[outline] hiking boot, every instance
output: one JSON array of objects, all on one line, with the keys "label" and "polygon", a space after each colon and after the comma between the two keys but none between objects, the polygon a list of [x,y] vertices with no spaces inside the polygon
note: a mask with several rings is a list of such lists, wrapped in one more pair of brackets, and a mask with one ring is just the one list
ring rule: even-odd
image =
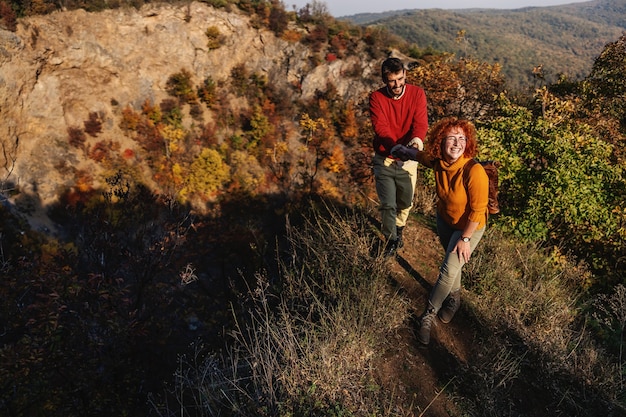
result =
[{"label": "hiking boot", "polygon": [[394,256],[397,252],[399,245],[399,239],[395,238],[397,239],[391,239],[387,241],[387,243],[385,247],[384,254],[385,257],[389,257]]},{"label": "hiking boot", "polygon": [[403,247],[404,245],[402,233],[403,233],[404,226],[401,227],[399,226],[396,227],[397,234],[397,238],[398,242],[397,247],[399,249]]},{"label": "hiking boot", "polygon": [[446,324],[450,322],[455,314],[458,310],[460,306],[460,289],[450,293],[444,301],[442,308],[438,311],[438,316],[441,321]]},{"label": "hiking boot", "polygon": [[419,332],[418,333],[418,339],[423,345],[428,345],[430,340],[431,327],[436,324],[437,313],[435,312],[435,308],[429,303],[426,311],[422,314]]}]

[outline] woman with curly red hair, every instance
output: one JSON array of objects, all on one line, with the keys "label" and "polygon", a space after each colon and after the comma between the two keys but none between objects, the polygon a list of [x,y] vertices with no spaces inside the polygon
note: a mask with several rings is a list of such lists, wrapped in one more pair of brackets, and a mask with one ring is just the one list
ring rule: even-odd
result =
[{"label": "woman with curly red hair", "polygon": [[453,117],[444,119],[434,125],[427,136],[427,149],[423,152],[397,145],[392,154],[401,159],[413,159],[434,170],[438,200],[437,207],[437,232],[441,243],[446,252],[437,280],[429,296],[428,304],[420,319],[420,327],[418,338],[422,344],[429,344],[431,328],[435,323],[437,317],[444,323],[449,323],[460,306],[461,274],[463,265],[468,262],[485,231],[488,217],[488,196],[489,184],[487,175],[481,164],[473,162],[477,152],[476,128],[470,121]]}]

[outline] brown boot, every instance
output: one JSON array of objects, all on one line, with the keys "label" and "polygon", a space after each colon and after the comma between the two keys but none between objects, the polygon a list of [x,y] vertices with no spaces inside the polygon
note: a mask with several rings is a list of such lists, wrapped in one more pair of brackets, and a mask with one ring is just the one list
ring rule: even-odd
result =
[{"label": "brown boot", "polygon": [[441,321],[446,324],[450,322],[458,310],[460,306],[460,288],[459,290],[452,291],[444,301],[442,308],[438,311],[438,316]]},{"label": "brown boot", "polygon": [[435,323],[437,316],[437,314],[434,307],[429,303],[426,310],[422,315],[420,321],[420,327],[418,335],[418,339],[423,345],[428,345],[430,340],[431,326],[436,325]]}]

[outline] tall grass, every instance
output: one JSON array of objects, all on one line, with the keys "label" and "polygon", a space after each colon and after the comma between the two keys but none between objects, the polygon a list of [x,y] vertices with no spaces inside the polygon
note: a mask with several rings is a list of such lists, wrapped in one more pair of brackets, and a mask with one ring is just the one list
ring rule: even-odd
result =
[{"label": "tall grass", "polygon": [[[544,248],[534,243],[523,243],[506,236],[496,230],[490,230],[470,263],[466,266],[465,287],[465,298],[475,319],[482,324],[483,334],[481,338],[485,343],[483,354],[484,363],[477,364],[486,388],[505,388],[503,395],[511,386],[511,381],[518,378],[537,387],[543,387],[546,406],[554,410],[569,410],[570,415],[602,415],[609,410],[624,408],[619,402],[622,367],[606,350],[590,330],[592,318],[589,312],[594,298],[585,292],[586,284],[591,281],[590,273],[585,266],[562,254],[558,248]],[[494,401],[494,409],[483,410],[483,414],[498,415],[503,404]],[[593,403],[598,414],[588,414]],[[490,398],[497,399],[496,389]]]},{"label": "tall grass", "polygon": [[[410,301],[389,282],[386,260],[376,253],[377,232],[365,215],[325,208],[312,211],[298,226],[287,225],[287,244],[279,256],[277,273],[260,272],[239,305],[233,305],[234,324],[226,353],[206,353],[201,345],[191,357],[182,357],[170,399],[153,399],[153,409],[161,416],[412,416],[420,405],[399,403],[390,390],[377,380],[373,363],[389,349],[389,336],[405,325],[411,312]],[[586,283],[591,281],[588,269],[554,249],[547,250],[539,245],[519,242],[493,229],[488,232],[465,270],[462,312],[476,330],[472,341],[457,340],[474,346],[466,362],[457,366],[445,394],[457,404],[457,416],[526,416],[543,415],[594,416],[622,415],[622,358],[608,354],[590,330],[592,317],[589,311],[598,302],[607,320],[613,318],[623,332],[626,314],[626,295],[594,298],[584,293]]]},{"label": "tall grass", "polygon": [[190,359],[181,359],[181,366],[176,376],[176,406],[153,403],[160,415],[316,416],[411,415],[402,405],[392,404],[392,393],[381,390],[376,381],[372,364],[375,358],[384,352],[387,335],[401,325],[408,315],[408,304],[389,284],[383,258],[371,252],[377,238],[364,216],[323,209],[325,213],[315,212],[297,227],[287,226],[289,246],[287,253],[279,261],[279,278],[257,273],[257,281],[240,306],[233,306],[236,324],[232,331],[230,349],[227,355],[202,357],[199,353]]}]

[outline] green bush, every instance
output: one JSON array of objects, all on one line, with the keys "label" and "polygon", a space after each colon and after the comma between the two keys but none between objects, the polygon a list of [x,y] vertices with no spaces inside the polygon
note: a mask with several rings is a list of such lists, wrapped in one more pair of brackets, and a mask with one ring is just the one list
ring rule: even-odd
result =
[{"label": "green bush", "polygon": [[[514,105],[504,98],[500,102],[501,117],[480,125],[481,155],[482,159],[495,159],[501,161],[502,165],[500,170],[502,213],[498,220],[499,226],[529,240],[563,244],[566,248],[588,260],[594,267],[608,270],[611,261],[610,254],[616,254],[624,248],[624,214],[621,208],[625,195],[623,168],[612,162],[613,146],[595,136],[585,124],[571,122],[566,103],[549,101],[543,115],[537,117],[529,109]],[[543,97],[544,103],[551,97]]]}]

